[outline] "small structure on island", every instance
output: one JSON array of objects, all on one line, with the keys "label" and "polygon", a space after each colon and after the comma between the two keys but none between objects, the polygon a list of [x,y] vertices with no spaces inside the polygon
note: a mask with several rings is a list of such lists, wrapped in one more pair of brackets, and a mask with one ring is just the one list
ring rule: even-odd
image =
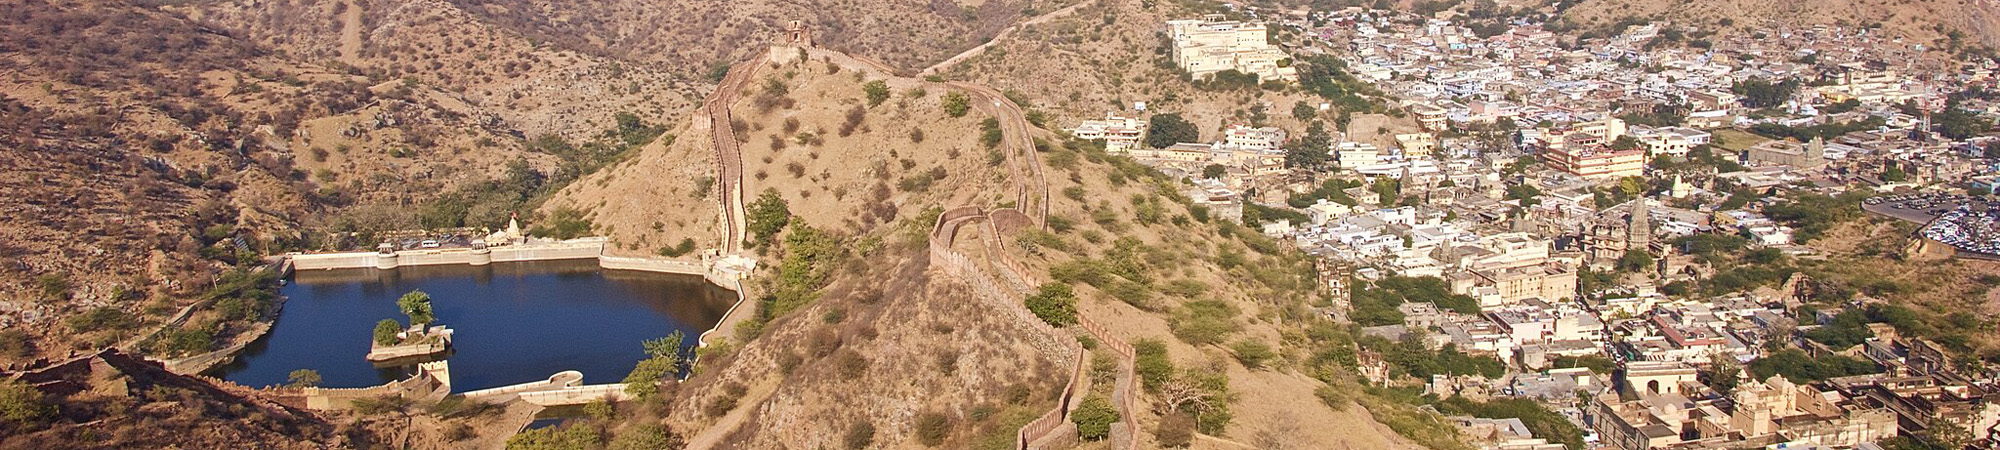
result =
[{"label": "small structure on island", "polygon": [[431,324],[436,320],[430,296],[422,291],[411,291],[397,300],[398,307],[411,321],[406,328],[394,319],[385,319],[377,324],[369,353],[365,358],[371,362],[380,362],[411,358],[430,357],[443,354],[450,351],[453,331],[447,327]]}]

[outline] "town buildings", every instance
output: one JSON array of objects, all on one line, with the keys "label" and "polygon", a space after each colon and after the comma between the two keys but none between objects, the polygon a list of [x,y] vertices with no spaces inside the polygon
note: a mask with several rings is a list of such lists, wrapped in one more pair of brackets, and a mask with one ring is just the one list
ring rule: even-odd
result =
[{"label": "town buildings", "polygon": [[1198,19],[1167,21],[1167,30],[1172,41],[1172,58],[1176,66],[1198,79],[1208,77],[1227,70],[1234,70],[1246,74],[1255,75],[1261,80],[1293,81],[1297,79],[1297,69],[1290,66],[1290,56],[1280,48],[1270,43],[1266,24],[1227,20],[1223,15],[1208,15]]}]

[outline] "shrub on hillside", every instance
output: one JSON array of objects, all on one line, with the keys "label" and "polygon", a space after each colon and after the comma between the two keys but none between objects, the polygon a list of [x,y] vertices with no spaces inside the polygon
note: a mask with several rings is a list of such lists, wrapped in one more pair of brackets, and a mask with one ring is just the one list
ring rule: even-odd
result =
[{"label": "shrub on hillside", "polygon": [[1135,372],[1140,378],[1144,387],[1150,391],[1156,391],[1166,382],[1172,379],[1175,369],[1173,362],[1167,354],[1164,343],[1154,339],[1141,339],[1132,344],[1135,354]]},{"label": "shrub on hillside", "polygon": [[843,438],[843,442],[848,450],[861,450],[866,448],[874,442],[875,427],[871,423],[864,420],[857,422],[850,426]]},{"label": "shrub on hillside", "polygon": [[1248,368],[1255,369],[1262,368],[1267,361],[1276,356],[1276,352],[1267,344],[1253,339],[1244,339],[1238,341],[1231,346],[1234,357]]},{"label": "shrub on hillside", "polygon": [[863,86],[863,90],[870,107],[878,106],[889,98],[890,92],[885,82],[881,80],[875,80],[867,82]]},{"label": "shrub on hillside", "polygon": [[615,435],[608,445],[608,450],[648,450],[679,449],[685,447],[685,439],[664,426],[653,424],[640,424]]},{"label": "shrub on hillside", "polygon": [[1105,396],[1093,394],[1085,399],[1071,414],[1071,421],[1076,424],[1080,438],[1087,441],[1101,440],[1109,436],[1111,424],[1119,420],[1118,414]]},{"label": "shrub on hillside", "polygon": [[1024,300],[1025,306],[1039,318],[1048,324],[1059,327],[1077,323],[1077,313],[1075,307],[1075,297],[1071,287],[1067,284],[1061,283],[1050,283],[1042,285],[1037,293]]},{"label": "shrub on hillside", "polygon": [[923,445],[933,447],[940,445],[948,438],[952,430],[953,424],[952,418],[944,413],[933,411],[929,411],[918,414],[915,425],[915,436],[918,442]]},{"label": "shrub on hillside", "polygon": [[1155,431],[1155,438],[1162,447],[1173,448],[1184,448],[1191,445],[1194,433],[1195,421],[1191,415],[1183,412],[1169,414],[1162,417]]},{"label": "shrub on hillside", "polygon": [[968,97],[963,93],[954,91],[949,93],[944,96],[942,106],[950,117],[956,118],[965,116],[969,112],[970,105]]}]

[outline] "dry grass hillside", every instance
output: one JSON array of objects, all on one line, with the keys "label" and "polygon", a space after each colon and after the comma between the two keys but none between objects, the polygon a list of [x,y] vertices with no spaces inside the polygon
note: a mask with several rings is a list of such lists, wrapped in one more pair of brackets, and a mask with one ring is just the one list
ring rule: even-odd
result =
[{"label": "dry grass hillside", "polygon": [[1986,46],[2000,46],[2000,4],[1989,0],[1785,0],[1778,1],[1706,0],[1682,1],[1632,0],[1584,0],[1562,14],[1581,25],[1608,24],[1626,17],[1651,18],[1704,25],[1714,25],[1726,18],[1732,20],[1734,28],[1745,29],[1765,24],[1870,26],[1879,22],[1888,33],[1915,39],[1914,43],[1943,47],[1942,37],[1951,30],[1959,30],[1976,39],[1968,44],[1983,42]]},{"label": "dry grass hillside", "polygon": [[[1157,2],[1146,0],[1092,0],[1073,12],[1022,28],[996,43],[990,50],[950,66],[940,73],[947,78],[969,80],[1016,93],[1025,106],[1048,114],[1050,129],[1069,127],[1081,119],[1102,118],[1107,111],[1122,111],[1130,115],[1133,102],[1146,102],[1150,112],[1179,114],[1200,129],[1204,140],[1219,140],[1221,130],[1234,123],[1276,125],[1300,133],[1306,125],[1292,113],[1295,105],[1302,101],[1315,106],[1325,100],[1292,86],[1277,90],[1257,89],[1227,90],[1202,89],[1186,79],[1169,61],[1164,33],[1166,20],[1191,18],[1215,10],[1215,4],[1200,2]],[[1414,122],[1399,119],[1386,127],[1414,126]],[[1340,112],[1326,111],[1329,118]]]},{"label": "dry grass hillside", "polygon": [[[1341,409],[1331,408],[1315,394],[1326,385],[1312,376],[1331,369],[1317,356],[1339,345],[1309,338],[1311,328],[1328,324],[1309,305],[1319,304],[1311,264],[1302,253],[1245,228],[1206,217],[1206,211],[1185,205],[1180,185],[1125,159],[1080,143],[1046,152],[1052,190],[1058,191],[1050,217],[1051,233],[1030,230],[1008,238],[1015,243],[1012,257],[1028,266],[1040,282],[1075,284],[1081,314],[1101,323],[1126,342],[1160,341],[1173,367],[1161,380],[1195,381],[1220,374],[1227,379],[1227,394],[1221,399],[1235,420],[1205,433],[1258,448],[1408,448],[1407,442],[1370,418],[1366,410],[1336,400]],[[1163,411],[1173,410],[1172,388],[1154,388],[1142,399],[1142,449],[1156,443]],[[1269,344],[1278,356],[1256,362],[1237,344],[1247,341]],[[1217,441],[1197,439],[1197,448],[1233,448]]]},{"label": "dry grass hillside", "polygon": [[719,64],[732,64],[763,50],[762,46],[741,44],[774,42],[791,20],[802,20],[813,30],[817,43],[823,47],[868,56],[905,69],[922,67],[979,44],[1022,17],[1040,11],[1051,11],[1076,0],[832,0],[780,1],[764,0],[717,2],[633,0],[578,2],[534,2],[522,0],[453,0],[463,8],[515,32],[560,45],[633,60],[660,62],[694,74]]},{"label": "dry grass hillside", "polygon": [[[952,92],[938,85],[849,68],[821,59],[790,59],[757,68],[739,102],[732,107],[733,128],[742,150],[745,201],[753,201],[765,191],[775,191],[800,222],[848,235],[863,235],[883,225],[914,216],[924,208],[996,203],[1009,198],[1001,153],[981,140],[984,117],[976,111],[952,118],[941,105]],[[543,207],[587,210],[599,231],[610,235],[623,250],[646,252],[693,238],[700,248],[715,248],[721,211],[714,191],[716,171],[709,135],[701,124],[685,128],[671,146],[643,148],[637,156],[570,186]],[[880,81],[885,96],[872,105],[864,85]]]},{"label": "dry grass hillside", "polygon": [[684,71],[684,66],[602,57],[578,48],[552,45],[493,22],[485,15],[442,1],[293,0],[289,1],[247,1],[211,0],[189,3],[174,9],[203,24],[226,30],[299,61],[320,65],[331,71],[363,76],[371,83],[402,81],[436,87],[436,102],[454,114],[465,116],[476,125],[530,137],[553,133],[573,140],[586,138],[614,124],[613,113],[630,112],[654,122],[669,121],[689,108],[711,85]]},{"label": "dry grass hillside", "polygon": [[248,448],[285,449],[332,449],[369,448],[370,441],[350,428],[340,427],[315,414],[276,403],[239,387],[219,386],[208,381],[173,374],[156,365],[130,355],[114,352],[83,357],[30,371],[19,380],[8,379],[0,383],[0,389],[7,389],[11,401],[14,388],[35,385],[53,392],[44,400],[62,403],[61,409],[23,409],[19,403],[9,403],[9,420],[0,424],[0,450],[37,450],[75,448],[175,449],[180,448]]}]

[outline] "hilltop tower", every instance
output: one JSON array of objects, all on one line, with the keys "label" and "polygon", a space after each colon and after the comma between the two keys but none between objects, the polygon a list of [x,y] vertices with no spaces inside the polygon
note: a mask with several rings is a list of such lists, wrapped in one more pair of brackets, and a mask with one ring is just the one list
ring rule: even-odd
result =
[{"label": "hilltop tower", "polygon": [[805,25],[802,20],[792,20],[786,30],[786,39],[787,45],[803,48],[812,47],[813,45],[809,30]]}]

